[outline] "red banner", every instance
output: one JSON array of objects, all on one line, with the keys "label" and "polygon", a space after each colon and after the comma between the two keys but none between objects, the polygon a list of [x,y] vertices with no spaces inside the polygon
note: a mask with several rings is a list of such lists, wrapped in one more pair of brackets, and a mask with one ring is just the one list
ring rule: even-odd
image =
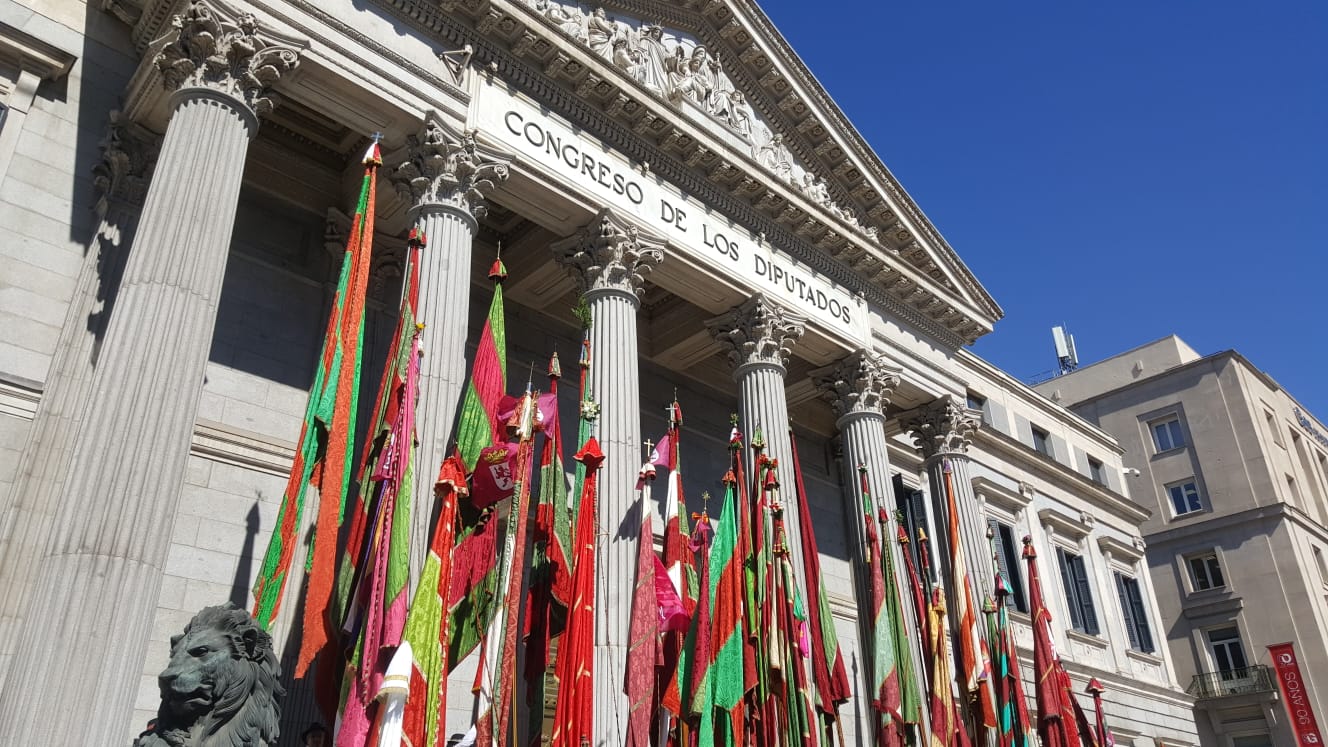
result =
[{"label": "red banner", "polygon": [[1297,745],[1324,745],[1323,736],[1319,728],[1292,643],[1284,643],[1267,646],[1273,661],[1280,688],[1291,722],[1295,729]]}]

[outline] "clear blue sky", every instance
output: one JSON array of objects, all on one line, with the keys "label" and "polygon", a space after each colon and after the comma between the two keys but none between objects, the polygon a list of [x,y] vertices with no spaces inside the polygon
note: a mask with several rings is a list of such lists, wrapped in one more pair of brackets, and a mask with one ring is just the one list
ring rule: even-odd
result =
[{"label": "clear blue sky", "polygon": [[1132,1],[1112,3],[1016,2],[816,2],[760,0],[760,4],[870,144],[1007,313],[994,332],[978,341],[974,351],[1021,379],[1031,378],[1055,365],[1050,326],[1064,321],[1076,336],[1081,363],[1089,363],[1174,332],[1203,354],[1234,348],[1270,374],[1322,420],[1328,418],[1328,346],[1324,345],[1328,233],[1328,2]]}]

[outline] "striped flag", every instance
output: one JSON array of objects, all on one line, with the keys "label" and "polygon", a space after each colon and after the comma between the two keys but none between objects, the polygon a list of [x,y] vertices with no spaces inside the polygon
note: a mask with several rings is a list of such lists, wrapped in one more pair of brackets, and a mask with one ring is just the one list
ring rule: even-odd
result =
[{"label": "striped flag", "polygon": [[447,698],[448,638],[446,607],[451,579],[452,547],[455,534],[458,503],[467,493],[463,465],[456,455],[445,459],[435,484],[435,494],[439,501],[439,514],[419,581],[407,615],[403,639],[410,643],[415,658],[404,720],[404,733],[408,744],[418,747],[436,747],[445,742],[443,732]]},{"label": "striped flag", "polygon": [[407,613],[407,586],[409,579],[409,521],[412,496],[414,455],[416,446],[415,415],[420,369],[420,329],[414,320],[418,301],[419,254],[424,242],[417,235],[407,258],[407,281],[398,320],[396,342],[380,387],[378,416],[363,464],[373,468],[356,500],[348,549],[342,559],[338,582],[338,607],[346,610],[341,618],[343,639],[357,642],[352,671],[344,684],[337,744],[358,747],[370,730],[371,705],[393,650],[400,644]]},{"label": "striped flag", "polygon": [[819,709],[827,724],[838,722],[838,706],[850,698],[851,690],[842,653],[840,649],[821,570],[819,553],[809,506],[809,497],[804,484],[795,437],[790,429],[790,436],[804,561],[806,568],[809,601],[814,602],[810,607],[810,633],[812,644],[812,668]]},{"label": "striped flag", "polygon": [[659,561],[653,550],[653,513],[649,498],[649,481],[641,491],[638,506],[643,518],[638,539],[638,553],[635,584],[633,592],[629,625],[629,639],[624,686],[629,705],[625,747],[651,747],[651,724],[656,711],[655,694],[655,669],[663,655],[660,638],[660,608],[655,587],[655,566]]},{"label": "striped flag", "polygon": [[1028,536],[1023,539],[1023,558],[1027,561],[1031,609],[1033,617],[1034,657],[1033,665],[1036,682],[1037,730],[1043,747],[1080,747],[1086,742],[1092,744],[1091,736],[1086,740],[1081,736],[1076,711],[1077,703],[1069,686],[1069,679],[1056,653],[1050,628],[1051,616],[1045,604],[1036,561],[1037,555]]},{"label": "striped flag", "polygon": [[777,460],[768,460],[765,481],[766,503],[771,519],[772,550],[775,561],[771,582],[772,630],[766,632],[774,641],[782,667],[779,686],[782,702],[777,710],[785,726],[784,744],[812,747],[817,744],[816,718],[811,700],[810,685],[804,661],[811,653],[811,643],[807,628],[808,615],[794,576],[783,518],[783,503],[778,492]]},{"label": "striped flag", "polygon": [[560,643],[556,666],[560,695],[556,707],[551,743],[551,747],[580,747],[593,739],[594,708],[595,556],[597,533],[596,489],[598,470],[605,459],[598,442],[592,435],[574,458],[587,469],[579,501],[572,582],[572,601],[565,634]]},{"label": "striped flag", "polygon": [[883,547],[879,537],[873,512],[873,502],[870,492],[867,467],[859,464],[859,488],[862,495],[865,530],[867,546],[865,550],[871,600],[872,638],[871,694],[873,707],[878,715],[878,738],[882,744],[894,744],[898,733],[898,722],[903,720],[896,640],[887,599],[888,591],[884,574]]},{"label": "striped flag", "polygon": [[933,663],[930,692],[931,732],[931,747],[955,747],[959,742],[958,734],[963,734],[964,730],[957,716],[957,704],[953,701],[952,679],[949,667],[947,621],[943,595],[940,589],[933,589],[932,602],[929,609],[931,638],[930,643]]},{"label": "striped flag", "polygon": [[[1034,747],[1036,739],[1027,711],[1016,644],[1013,631],[1010,626],[1008,612],[1008,599],[1011,593],[999,565],[993,561],[995,583],[994,592],[995,598],[990,605],[983,605],[988,618],[990,644],[993,654],[992,664],[994,671],[1000,734],[999,743],[1004,747]],[[992,538],[993,534],[989,528],[988,536]]]},{"label": "striped flag", "polygon": [[533,466],[533,446],[535,435],[541,426],[538,414],[538,395],[528,382],[524,396],[520,398],[507,425],[513,431],[518,442],[515,472],[515,498],[509,512],[500,567],[500,589],[504,591],[504,600],[497,607],[486,635],[484,664],[481,672],[480,715],[477,724],[477,742],[484,745],[496,740],[500,745],[516,744],[512,716],[516,710],[514,702],[520,606],[523,598],[523,574],[526,564],[528,522]]},{"label": "striped flag", "polygon": [[382,159],[376,139],[363,159],[365,169],[316,375],[311,390],[296,454],[272,536],[254,587],[255,603],[254,616],[263,628],[269,628],[280,606],[295,547],[300,540],[306,491],[311,485],[319,492],[319,506],[307,588],[302,639],[295,666],[295,677],[301,677],[335,633],[327,614],[332,599],[335,576],[337,532],[342,516],[342,501],[350,486],[362,343],[361,332],[372,248],[376,175]]},{"label": "striped flag", "polygon": [[922,698],[921,685],[914,679],[913,645],[908,638],[900,589],[902,585],[900,570],[895,567],[894,553],[887,544],[889,531],[889,514],[881,507],[878,511],[878,520],[882,533],[881,559],[882,575],[886,584],[884,601],[896,658],[896,678],[898,682],[898,697],[899,739],[903,738],[903,723],[917,723],[921,722]]},{"label": "striped flag", "polygon": [[[460,524],[456,539],[448,610],[450,638],[449,662],[453,668],[472,652],[482,639],[492,617],[498,586],[497,537],[499,530],[492,510],[480,510],[470,504],[459,506]],[[502,283],[508,274],[501,260],[496,260],[488,276],[495,283],[494,293],[481,334],[457,429],[457,450],[468,475],[475,470],[481,451],[492,444],[504,441],[503,427],[497,416],[498,405],[506,386],[505,322]]]},{"label": "striped flag", "polygon": [[[680,452],[680,439],[682,418],[680,406],[676,398],[669,408],[669,426],[668,435],[670,443],[667,466],[670,471],[666,501],[667,517],[663,541],[663,562],[669,579],[680,599],[682,607],[689,617],[688,628],[697,606],[698,584],[696,563],[683,488]],[[681,657],[687,655],[684,646],[687,635],[687,628],[664,636],[664,660],[660,680],[661,690],[666,696]],[[688,728],[684,720],[671,718],[667,727],[667,747],[685,747],[688,743]]]},{"label": "striped flag", "polygon": [[710,551],[710,584],[709,593],[713,611],[713,639],[709,667],[705,674],[700,692],[694,693],[701,719],[698,733],[700,747],[710,747],[718,737],[718,744],[730,747],[743,744],[743,719],[738,711],[745,691],[743,672],[743,648],[745,643],[743,631],[743,568],[737,554],[739,544],[737,491],[736,481],[728,483],[721,515],[716,524],[715,539]]},{"label": "striped flag", "polygon": [[526,702],[530,717],[529,733],[536,734],[544,716],[544,702],[551,640],[562,632],[570,600],[571,573],[569,552],[571,548],[567,487],[562,456],[561,430],[557,415],[557,390],[562,371],[555,351],[547,367],[550,386],[548,397],[554,404],[552,417],[545,422],[546,438],[541,456],[539,501],[536,510],[534,550],[526,618],[525,676],[527,687]]},{"label": "striped flag", "polygon": [[952,469],[947,459],[943,464],[944,487],[947,504],[949,549],[955,585],[952,593],[959,625],[958,657],[961,671],[957,673],[964,692],[971,698],[976,698],[980,711],[974,714],[975,719],[981,718],[979,726],[996,728],[997,720],[993,708],[994,701],[990,693],[990,656],[981,635],[972,601],[974,597],[973,587],[963,551],[960,533],[958,508],[956,503]]}]

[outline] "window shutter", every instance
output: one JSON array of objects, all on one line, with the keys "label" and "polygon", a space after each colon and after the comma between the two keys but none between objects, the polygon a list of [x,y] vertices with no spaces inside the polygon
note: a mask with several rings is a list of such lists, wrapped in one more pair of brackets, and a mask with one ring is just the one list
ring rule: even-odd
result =
[{"label": "window shutter", "polygon": [[1000,541],[1008,573],[1006,579],[1010,586],[1016,609],[1024,613],[1028,612],[1023,580],[1020,570],[1019,554],[1012,527],[1002,526],[1000,532]]},{"label": "window shutter", "polygon": [[1126,626],[1130,647],[1136,650],[1141,650],[1140,639],[1135,619],[1136,618],[1133,604],[1127,589],[1127,580],[1119,573],[1114,573],[1114,578],[1121,606],[1122,616]]},{"label": "window shutter", "polygon": [[[1010,574],[1007,565],[1007,560],[1002,540],[1002,525],[995,519],[990,518],[986,521],[996,543],[993,547],[994,556],[998,571],[1005,580],[1008,586],[1010,582]],[[1007,597],[1007,606],[1010,606],[1010,601]]]},{"label": "window shutter", "polygon": [[1097,635],[1099,631],[1091,590],[1091,586],[1086,571],[1086,565],[1082,556],[1074,556],[1072,565],[1074,566],[1075,580],[1078,586],[1083,622],[1083,631],[1091,635]]},{"label": "window shutter", "polygon": [[1127,588],[1133,607],[1139,638],[1138,650],[1150,653],[1155,651],[1146,609],[1142,599],[1140,585],[1137,579],[1130,579]]},{"label": "window shutter", "polygon": [[1077,598],[1077,588],[1074,582],[1072,573],[1069,567],[1069,558],[1063,549],[1057,548],[1057,557],[1070,616],[1071,627],[1075,629],[1083,629],[1082,614]]}]

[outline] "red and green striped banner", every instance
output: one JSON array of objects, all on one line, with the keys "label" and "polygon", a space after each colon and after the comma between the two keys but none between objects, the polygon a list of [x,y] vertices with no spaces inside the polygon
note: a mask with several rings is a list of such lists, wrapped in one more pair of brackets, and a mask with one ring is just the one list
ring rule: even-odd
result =
[{"label": "red and green striped banner", "polygon": [[409,697],[402,727],[408,744],[418,747],[438,747],[446,742],[444,719],[447,705],[448,639],[448,617],[445,613],[451,579],[452,551],[459,500],[464,498],[467,491],[463,467],[458,456],[451,456],[443,463],[435,485],[435,494],[439,501],[439,515],[432,534],[429,550],[406,619],[403,639],[411,644],[414,660]]},{"label": "red and green striped banner", "polygon": [[[478,510],[468,504],[460,507],[449,604],[449,660],[452,668],[470,654],[483,638],[491,618],[498,589],[498,527],[492,510]],[[481,451],[502,439],[502,424],[498,422],[497,409],[506,387],[506,337],[502,283],[508,273],[499,259],[491,268],[489,276],[495,283],[494,293],[483,328],[462,407],[457,432],[457,450],[468,475],[474,470]]]},{"label": "red and green striped banner", "polygon": [[301,648],[296,659],[295,676],[301,677],[335,634],[335,624],[327,617],[334,595],[337,533],[342,517],[344,496],[348,493],[353,469],[353,444],[361,367],[362,327],[372,247],[376,174],[381,162],[379,147],[375,141],[364,157],[365,172],[335,294],[319,364],[310,393],[296,455],[279,510],[276,526],[254,587],[255,602],[254,615],[262,627],[269,628],[280,607],[295,548],[300,539],[307,490],[312,486],[319,492],[319,508],[309,566]]}]

